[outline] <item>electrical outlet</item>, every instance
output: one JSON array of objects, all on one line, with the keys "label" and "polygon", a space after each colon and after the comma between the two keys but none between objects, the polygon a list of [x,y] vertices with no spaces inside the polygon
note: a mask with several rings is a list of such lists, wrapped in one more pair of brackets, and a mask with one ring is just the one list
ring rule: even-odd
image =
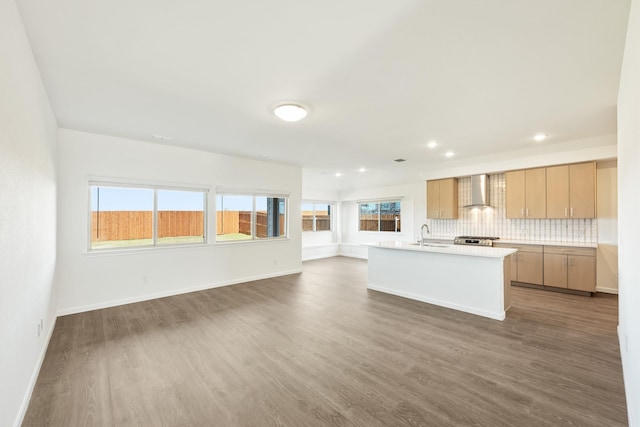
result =
[{"label": "electrical outlet", "polygon": [[628,337],[626,333],[625,335],[625,353],[629,352],[628,351]]}]

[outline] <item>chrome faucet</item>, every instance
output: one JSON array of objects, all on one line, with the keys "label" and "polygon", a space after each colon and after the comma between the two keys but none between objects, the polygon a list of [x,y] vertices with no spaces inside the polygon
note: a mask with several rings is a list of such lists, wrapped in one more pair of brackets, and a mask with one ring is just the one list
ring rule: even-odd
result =
[{"label": "chrome faucet", "polygon": [[423,248],[424,244],[424,231],[425,227],[427,229],[427,233],[430,234],[430,231],[428,226],[425,222],[421,227],[420,232],[420,247]]}]

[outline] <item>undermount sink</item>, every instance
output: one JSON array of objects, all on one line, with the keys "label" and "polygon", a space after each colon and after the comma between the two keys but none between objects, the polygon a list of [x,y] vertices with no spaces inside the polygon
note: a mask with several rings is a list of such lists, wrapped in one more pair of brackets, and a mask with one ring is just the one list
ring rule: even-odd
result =
[{"label": "undermount sink", "polygon": [[[431,244],[426,243],[421,246],[426,247],[430,247],[445,248],[449,247],[449,245]],[[416,243],[418,242],[414,243],[410,243],[410,245],[415,246],[420,246],[420,243]]]}]

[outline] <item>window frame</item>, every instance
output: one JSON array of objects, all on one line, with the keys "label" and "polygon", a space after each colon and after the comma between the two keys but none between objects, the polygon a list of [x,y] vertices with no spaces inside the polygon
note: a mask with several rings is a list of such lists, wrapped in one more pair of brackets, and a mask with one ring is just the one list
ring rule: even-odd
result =
[{"label": "window frame", "polygon": [[[387,199],[363,200],[357,202],[357,214],[358,232],[367,233],[402,233],[402,226],[401,224],[399,231],[397,225],[397,221],[394,225],[394,230],[392,231],[381,230],[381,205],[387,203],[396,203],[400,204],[400,211],[398,215],[400,224],[402,223],[402,202],[400,198],[391,198]],[[361,227],[362,222],[361,215],[361,204],[373,204],[377,205],[377,230],[363,230]]]},{"label": "window frame", "polygon": [[[301,203],[301,209],[304,204],[313,204],[312,225],[312,230],[302,230],[303,233],[332,233],[334,230],[334,214],[335,210],[336,202],[331,201],[311,200],[303,200]],[[330,225],[329,230],[316,230],[316,205],[321,204],[330,206],[330,212],[329,217]],[[303,219],[301,217],[301,222]]]},{"label": "window frame", "polygon": [[[261,242],[280,241],[289,240],[290,236],[290,196],[288,193],[279,191],[259,191],[227,189],[217,189],[214,198],[215,209],[214,209],[216,217],[215,224],[216,229],[214,243],[223,245],[232,244],[243,244]],[[251,197],[252,206],[251,217],[251,238],[243,239],[239,239],[219,240],[217,232],[218,222],[217,224],[218,206],[218,196],[222,197],[227,196],[242,196]],[[257,205],[257,197],[263,197],[275,199],[284,199],[284,235],[269,237],[257,237],[257,218],[258,214]]]},{"label": "window frame", "polygon": [[[168,248],[202,246],[209,244],[208,222],[209,208],[208,210],[209,189],[205,187],[174,185],[146,183],[139,183],[127,181],[111,180],[90,180],[88,182],[88,204],[87,245],[87,253],[96,253],[116,251],[119,252],[127,251],[164,249]],[[127,189],[150,190],[153,192],[152,213],[152,233],[151,244],[116,247],[92,248],[92,228],[93,224],[92,213],[92,189],[96,187],[103,187]],[[203,198],[203,241],[194,242],[158,243],[158,226],[159,222],[158,207],[158,192],[162,190],[201,193]]]}]

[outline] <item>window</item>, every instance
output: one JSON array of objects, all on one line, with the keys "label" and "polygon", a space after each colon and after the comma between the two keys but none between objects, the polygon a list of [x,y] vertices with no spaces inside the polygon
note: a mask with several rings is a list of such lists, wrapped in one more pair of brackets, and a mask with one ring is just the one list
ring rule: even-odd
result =
[{"label": "window", "polygon": [[385,201],[383,202],[364,202],[358,204],[359,216],[359,231],[401,232],[401,206],[400,201]]},{"label": "window", "polygon": [[333,205],[325,202],[303,202],[302,207],[302,232],[311,231],[332,231],[332,220],[331,222]]},{"label": "window", "polygon": [[117,184],[90,183],[91,217],[91,232],[89,243],[89,250],[161,246],[179,244],[206,243],[205,223],[206,213],[206,191],[193,189],[171,189],[166,187],[132,186]]},{"label": "window", "polygon": [[216,241],[236,241],[287,238],[287,205],[288,197],[277,195],[252,195],[230,194],[217,194],[216,199]]}]

